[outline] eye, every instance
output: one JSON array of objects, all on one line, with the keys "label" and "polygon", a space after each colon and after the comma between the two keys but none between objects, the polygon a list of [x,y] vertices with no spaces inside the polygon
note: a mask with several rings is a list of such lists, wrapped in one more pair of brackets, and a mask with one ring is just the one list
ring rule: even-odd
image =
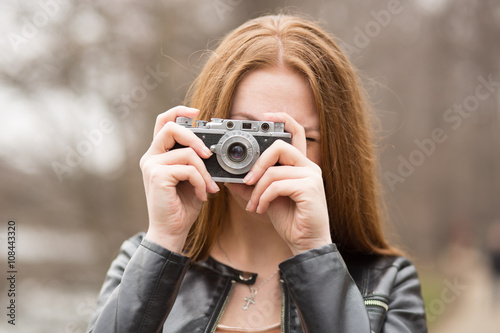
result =
[{"label": "eye", "polygon": [[318,140],[318,139],[311,137],[306,137],[306,139],[307,141],[312,143],[313,142],[317,142]]}]

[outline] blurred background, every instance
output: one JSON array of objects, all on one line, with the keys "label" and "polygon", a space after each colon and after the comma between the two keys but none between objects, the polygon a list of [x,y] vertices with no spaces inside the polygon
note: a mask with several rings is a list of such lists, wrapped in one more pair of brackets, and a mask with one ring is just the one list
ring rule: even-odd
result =
[{"label": "blurred background", "polygon": [[419,269],[431,332],[499,332],[500,280],[493,277],[492,253],[499,251],[500,191],[500,1],[489,0],[272,1],[212,0],[117,1],[1,0],[0,5],[0,230],[2,270],[7,276],[7,221],[16,220],[18,273],[16,327],[6,324],[7,279],[0,279],[0,332],[84,332],[108,267],[123,240],[147,228],[147,211],[138,161],[150,144],[156,115],[183,102],[184,95],[206,59],[206,50],[213,49],[225,34],[250,18],[283,11],[319,21],[338,41],[358,70],[376,112],[380,163],[380,178],[387,203],[389,237],[407,252]]}]

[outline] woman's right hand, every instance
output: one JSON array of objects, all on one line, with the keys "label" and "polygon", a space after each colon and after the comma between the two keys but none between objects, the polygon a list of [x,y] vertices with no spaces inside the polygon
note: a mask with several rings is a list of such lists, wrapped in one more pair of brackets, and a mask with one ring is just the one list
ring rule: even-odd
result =
[{"label": "woman's right hand", "polygon": [[[209,158],[212,154],[201,139],[196,136],[192,131],[175,123],[176,117],[186,117],[193,118],[198,115],[199,110],[182,106],[177,106],[157,116],[152,144],[140,161],[140,165],[143,175],[149,218],[149,226],[146,238],[172,251],[180,253],[183,247],[190,229],[197,217],[202,206],[202,202],[207,200],[207,192],[214,193],[219,191],[217,184],[213,181],[201,158]],[[187,147],[174,150],[170,150],[176,142]]]}]

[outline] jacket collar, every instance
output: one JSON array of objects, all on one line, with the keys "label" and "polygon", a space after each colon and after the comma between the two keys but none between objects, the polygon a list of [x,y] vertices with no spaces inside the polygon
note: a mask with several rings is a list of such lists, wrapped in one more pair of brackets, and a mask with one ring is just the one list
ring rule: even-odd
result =
[{"label": "jacket collar", "polygon": [[258,275],[257,273],[247,272],[236,269],[230,266],[224,264],[220,262],[210,256],[204,260],[199,261],[193,264],[194,267],[198,266],[198,267],[210,270],[218,274],[229,278],[237,282],[250,285],[254,284]]}]

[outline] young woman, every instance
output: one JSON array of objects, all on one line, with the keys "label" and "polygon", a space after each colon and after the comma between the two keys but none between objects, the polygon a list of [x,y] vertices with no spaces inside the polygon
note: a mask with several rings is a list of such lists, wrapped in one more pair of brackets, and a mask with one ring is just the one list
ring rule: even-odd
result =
[{"label": "young woman", "polygon": [[[88,332],[299,332],[426,332],[425,312],[415,267],[396,250],[389,246],[383,235],[372,142],[365,106],[354,70],[339,48],[323,30],[311,22],[295,17],[280,15],[262,17],[249,21],[229,34],[214,52],[190,90],[187,102],[191,107],[178,106],[158,116],[151,146],[141,160],[149,214],[149,230],[126,241],[109,271],[100,296],[95,314],[89,326]],[[226,118],[284,122],[285,131],[292,133],[291,144],[278,140],[262,153],[242,184],[214,183],[203,162],[213,154],[192,131],[175,123],[178,116],[203,119]],[[172,149],[176,142],[186,148]]]}]

